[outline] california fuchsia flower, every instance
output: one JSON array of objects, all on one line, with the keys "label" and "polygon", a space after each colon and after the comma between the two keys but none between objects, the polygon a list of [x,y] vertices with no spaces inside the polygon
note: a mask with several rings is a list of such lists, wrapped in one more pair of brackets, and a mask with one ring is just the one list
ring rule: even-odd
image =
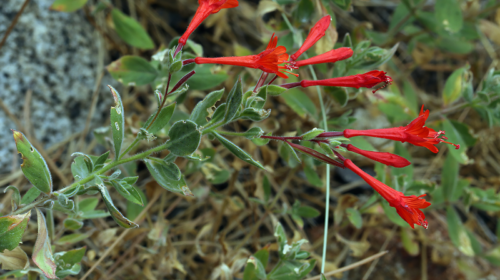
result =
[{"label": "california fuchsia flower", "polygon": [[197,10],[187,29],[184,34],[180,37],[179,41],[179,45],[185,46],[188,38],[191,34],[210,14],[214,14],[218,12],[222,9],[231,8],[237,7],[239,5],[238,0],[198,0],[199,5]]},{"label": "california fuchsia flower", "polygon": [[426,194],[418,196],[413,195],[409,196],[405,196],[402,192],[397,191],[379,181],[363,171],[347,158],[344,162],[344,166],[348,168],[357,174],[365,181],[387,201],[388,201],[390,206],[396,208],[398,214],[413,228],[415,224],[428,228],[428,223],[425,219],[425,214],[419,209],[424,209],[431,205],[431,203],[422,198]]},{"label": "california fuchsia flower", "polygon": [[406,159],[400,156],[391,153],[385,152],[379,152],[363,150],[356,147],[351,144],[342,144],[347,150],[352,152],[357,153],[373,160],[377,161],[386,165],[395,167],[399,168],[404,167],[410,165],[410,162]]},{"label": "california fuchsia flower", "polygon": [[[452,145],[459,149],[459,145],[448,142],[446,137],[444,137],[445,132],[441,131],[437,132],[433,129],[424,126],[429,114],[429,110],[424,111],[424,106],[422,106],[419,116],[406,126],[378,129],[360,130],[346,129],[343,133],[344,137],[348,138],[358,136],[364,136],[388,139],[396,141],[407,142],[417,146],[422,146],[427,148],[434,153],[438,153],[438,148],[433,145],[443,142]],[[321,136],[325,138],[329,136]]]},{"label": "california fuchsia flower", "polygon": [[301,86],[301,87],[318,86],[348,87],[357,88],[363,87],[367,88],[371,88],[381,83],[385,83],[383,86],[373,91],[374,92],[386,86],[392,82],[392,78],[386,75],[386,72],[382,71],[375,70],[362,74],[360,74],[349,76],[333,78],[321,80],[303,80],[299,82],[280,85],[282,87],[287,89],[296,87]]},{"label": "california fuchsia flower", "polygon": [[308,59],[297,61],[291,61],[287,67],[287,68],[292,69],[296,69],[302,66],[317,64],[328,63],[333,63],[350,58],[353,54],[352,49],[345,47],[340,48],[332,50],[317,56],[312,57]]},{"label": "california fuchsia flower", "polygon": [[302,45],[297,52],[290,56],[291,61],[295,61],[300,55],[306,51],[312,46],[320,39],[324,36],[326,31],[330,25],[331,20],[331,16],[327,15],[320,19],[311,29],[307,37]]},{"label": "california fuchsia flower", "polygon": [[256,55],[241,56],[225,57],[211,58],[197,57],[193,59],[184,60],[183,64],[185,65],[190,63],[203,64],[220,64],[240,66],[259,69],[268,73],[273,73],[283,78],[288,78],[284,73],[279,70],[285,68],[277,66],[286,62],[289,57],[284,46],[280,46],[276,47],[277,43],[277,38],[273,35],[266,49],[260,53]]}]

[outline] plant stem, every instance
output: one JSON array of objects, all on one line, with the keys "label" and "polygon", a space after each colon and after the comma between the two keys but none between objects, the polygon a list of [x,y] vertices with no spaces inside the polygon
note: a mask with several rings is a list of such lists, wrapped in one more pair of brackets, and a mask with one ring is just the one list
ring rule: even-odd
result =
[{"label": "plant stem", "polygon": [[156,114],[151,122],[146,129],[147,131],[150,128],[155,121],[162,109],[166,101],[167,97],[168,94],[167,94],[169,87],[171,78],[171,74],[169,74],[167,83],[165,93],[163,97],[163,100],[161,106],[160,105],[156,113]]},{"label": "plant stem", "polygon": [[[327,163],[326,168],[326,187],[325,210],[324,234],[323,239],[323,251],[322,258],[321,273],[324,273],[326,256],[328,231],[329,213],[330,188],[330,167]],[[322,113],[323,125],[325,131],[328,131],[326,113],[320,87],[316,87],[319,101],[320,103],[320,108]],[[294,33],[296,32],[295,30],[284,13],[281,14],[283,18],[290,30]],[[317,80],[316,74],[311,64],[309,67],[313,80]],[[304,53],[306,60],[308,57],[306,53]]]},{"label": "plant stem", "polygon": [[125,155],[129,153],[133,148],[140,140],[137,137],[127,148],[120,156],[119,159],[120,159]]},{"label": "plant stem", "polygon": [[130,157],[113,162],[105,166],[101,169],[93,173],[79,181],[75,182],[69,186],[66,187],[58,191],[58,193],[63,193],[71,191],[79,185],[85,184],[90,181],[96,176],[100,175],[106,172],[119,165],[129,162],[145,158],[153,153],[161,151],[168,148],[169,144],[168,142],[161,145]]},{"label": "plant stem", "polygon": [[33,208],[39,205],[44,203],[53,198],[50,196],[48,197],[46,197],[39,200],[31,203],[23,207],[18,209],[15,211],[10,213],[9,216],[14,215],[18,215],[24,213]]}]

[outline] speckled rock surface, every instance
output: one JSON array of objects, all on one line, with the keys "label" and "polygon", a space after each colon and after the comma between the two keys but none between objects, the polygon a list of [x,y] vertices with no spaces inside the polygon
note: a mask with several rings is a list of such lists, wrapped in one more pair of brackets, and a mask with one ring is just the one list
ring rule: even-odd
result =
[{"label": "speckled rock surface", "polygon": [[[68,14],[48,10],[53,0],[36,0],[29,3],[7,40],[6,44],[0,50],[0,98],[21,121],[23,121],[23,109],[26,93],[30,88],[33,92],[31,107],[31,123],[35,137],[47,147],[62,140],[71,134],[82,130],[85,124],[98,71],[98,36],[94,29],[81,12]],[[15,146],[10,129],[16,127],[0,108],[0,174],[11,170]],[[109,76],[105,76],[102,82],[99,100],[92,122],[100,126],[105,123],[111,100],[111,96],[105,85],[115,83]],[[2,37],[24,2],[23,0],[1,0],[0,9],[0,37]]]}]

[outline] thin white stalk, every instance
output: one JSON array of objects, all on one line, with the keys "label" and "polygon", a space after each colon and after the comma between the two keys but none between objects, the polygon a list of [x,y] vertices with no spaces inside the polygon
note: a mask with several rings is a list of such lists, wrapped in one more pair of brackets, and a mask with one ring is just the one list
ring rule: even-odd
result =
[{"label": "thin white stalk", "polygon": [[[326,168],[326,184],[325,213],[324,232],[323,241],[323,249],[322,256],[321,273],[324,273],[325,267],[326,256],[327,248],[327,242],[329,222],[329,213],[330,191],[330,167],[327,163]],[[322,97],[322,93],[320,87],[316,87],[323,121],[323,128],[328,132],[326,113]],[[295,33],[296,31],[291,24],[287,18],[285,14],[282,13],[282,17],[292,32]],[[313,79],[317,80],[316,74],[312,65],[308,65]],[[307,58],[307,53],[302,54]]]}]

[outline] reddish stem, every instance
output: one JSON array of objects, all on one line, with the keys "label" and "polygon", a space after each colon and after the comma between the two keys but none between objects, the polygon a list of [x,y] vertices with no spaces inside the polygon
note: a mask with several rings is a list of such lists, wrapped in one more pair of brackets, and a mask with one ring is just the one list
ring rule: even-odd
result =
[{"label": "reddish stem", "polygon": [[267,85],[270,85],[277,79],[278,75],[275,75]]},{"label": "reddish stem", "polygon": [[291,140],[302,140],[302,137],[300,136],[291,137],[281,136],[268,136],[264,135],[260,137],[260,138],[276,140],[282,141]]},{"label": "reddish stem", "polygon": [[333,131],[331,132],[325,132],[320,134],[315,137],[315,139],[322,138],[328,138],[335,137],[344,136],[344,132],[342,131]]},{"label": "reddish stem", "polygon": [[178,44],[173,56],[174,56],[175,59],[175,57],[182,49],[183,48],[183,44]]},{"label": "reddish stem", "polygon": [[[190,78],[195,74],[195,71],[193,70],[181,78],[173,88],[167,95],[175,91],[180,87]],[[169,78],[170,80],[170,77]]]},{"label": "reddish stem", "polygon": [[183,60],[183,66],[186,65],[193,63],[195,63],[195,59],[185,59],[187,60]]}]

